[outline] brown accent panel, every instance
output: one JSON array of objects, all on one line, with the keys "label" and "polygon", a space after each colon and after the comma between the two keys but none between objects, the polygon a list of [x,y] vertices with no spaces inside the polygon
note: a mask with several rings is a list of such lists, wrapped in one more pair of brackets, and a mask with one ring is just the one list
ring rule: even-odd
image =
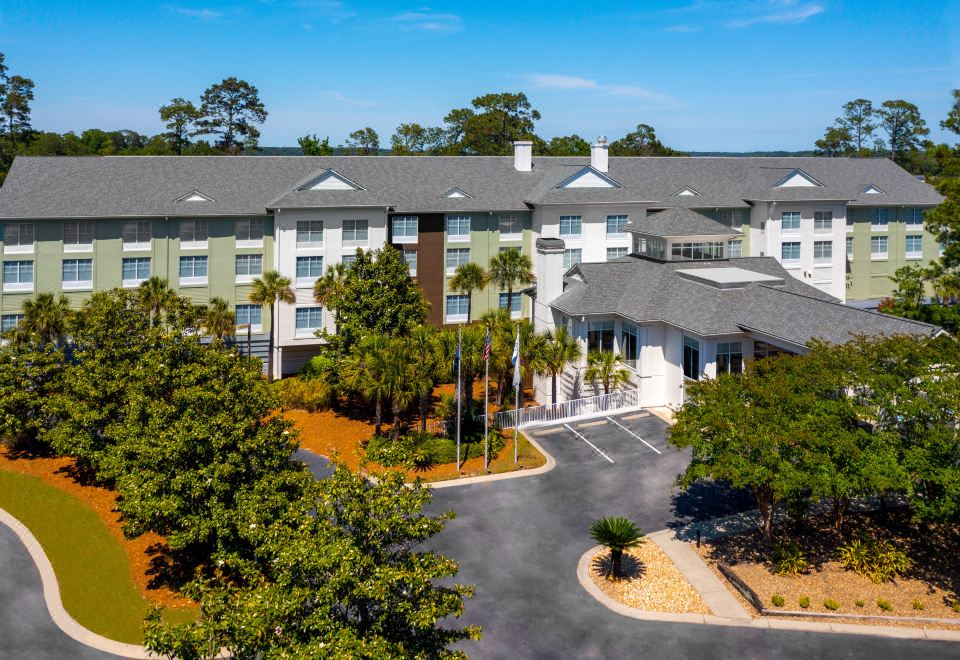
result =
[{"label": "brown accent panel", "polygon": [[445,226],[443,214],[418,214],[418,242],[414,244],[395,244],[396,249],[417,249],[417,280],[431,306],[428,320],[430,324],[438,327],[443,324],[445,285],[445,248],[444,236]]}]

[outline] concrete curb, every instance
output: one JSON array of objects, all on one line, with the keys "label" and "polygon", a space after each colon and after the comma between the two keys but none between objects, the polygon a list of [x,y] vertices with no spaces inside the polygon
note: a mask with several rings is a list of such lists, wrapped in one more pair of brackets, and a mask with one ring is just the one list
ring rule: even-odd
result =
[{"label": "concrete curb", "polygon": [[549,472],[556,467],[556,459],[549,453],[534,439],[530,435],[521,433],[546,459],[546,463],[539,467],[527,470],[519,470],[508,472],[447,480],[436,482],[425,482],[432,488],[443,488],[472,485],[502,480],[535,476]]},{"label": "concrete curb", "polygon": [[40,543],[28,528],[8,512],[0,508],[0,522],[12,530],[22,543],[30,555],[38,570],[42,581],[44,599],[51,619],[63,632],[76,641],[92,648],[126,658],[144,659],[157,657],[142,646],[118,642],[99,635],[77,623],[64,609],[60,595],[58,582],[52,566]]},{"label": "concrete curb", "polygon": [[[947,641],[960,641],[960,631],[933,629],[907,628],[807,621],[784,620],[767,618],[755,619],[751,618],[745,619],[692,613],[684,614],[666,613],[640,610],[623,605],[609,596],[594,584],[589,571],[592,558],[603,549],[599,545],[588,549],[581,557],[576,568],[577,578],[584,590],[611,611],[626,617],[640,620],[781,630],[789,630],[810,632],[863,635],[903,639]],[[662,532],[669,533],[669,529]]]}]

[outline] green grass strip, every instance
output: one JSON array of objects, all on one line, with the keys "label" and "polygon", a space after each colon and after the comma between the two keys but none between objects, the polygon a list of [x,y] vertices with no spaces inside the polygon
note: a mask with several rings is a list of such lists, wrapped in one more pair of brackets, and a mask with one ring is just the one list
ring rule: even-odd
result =
[{"label": "green grass strip", "polygon": [[[128,558],[120,542],[109,530],[94,511],[76,498],[46,483],[40,478],[0,470],[0,506],[22,522],[40,542],[52,565],[58,581],[64,608],[77,622],[95,633],[120,642],[141,644],[143,640],[141,625],[144,616],[152,604],[142,597],[131,576]],[[181,621],[196,617],[196,610],[167,610],[165,618]]]}]

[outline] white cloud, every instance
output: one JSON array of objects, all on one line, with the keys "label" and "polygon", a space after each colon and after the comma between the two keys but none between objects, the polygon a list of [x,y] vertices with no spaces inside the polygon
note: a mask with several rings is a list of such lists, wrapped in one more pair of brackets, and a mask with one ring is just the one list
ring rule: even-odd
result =
[{"label": "white cloud", "polygon": [[330,91],[323,94],[331,101],[339,104],[365,108],[372,107],[379,104],[377,101],[365,99],[361,99],[350,97],[339,91]]},{"label": "white cloud", "polygon": [[421,31],[439,34],[449,34],[461,31],[463,27],[463,19],[459,14],[436,12],[428,8],[424,7],[414,11],[403,12],[388,19],[398,24],[403,31]]},{"label": "white cloud", "polygon": [[179,7],[175,7],[167,6],[168,9],[179,15],[202,20],[211,20],[221,18],[225,15],[221,12],[216,11],[206,8],[198,9]]},{"label": "white cloud", "polygon": [[824,5],[796,0],[769,0],[754,6],[750,6],[745,17],[733,20],[726,23],[727,28],[737,29],[759,24],[777,24],[800,23],[825,11]]},{"label": "white cloud", "polygon": [[596,80],[560,74],[529,74],[524,78],[537,89],[564,90],[590,90],[610,95],[637,98],[667,104],[677,103],[677,99],[667,94],[650,90],[636,85],[613,84],[601,83]]}]

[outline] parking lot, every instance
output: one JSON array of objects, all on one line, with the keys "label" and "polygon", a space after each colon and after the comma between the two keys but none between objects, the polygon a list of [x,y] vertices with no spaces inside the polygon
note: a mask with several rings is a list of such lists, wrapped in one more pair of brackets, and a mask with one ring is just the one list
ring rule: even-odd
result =
[{"label": "parking lot", "polygon": [[624,463],[651,462],[662,456],[666,450],[666,423],[647,411],[635,411],[565,421],[546,426],[530,427],[524,430],[526,434],[545,446],[560,461],[581,464],[595,463],[613,465]]}]

